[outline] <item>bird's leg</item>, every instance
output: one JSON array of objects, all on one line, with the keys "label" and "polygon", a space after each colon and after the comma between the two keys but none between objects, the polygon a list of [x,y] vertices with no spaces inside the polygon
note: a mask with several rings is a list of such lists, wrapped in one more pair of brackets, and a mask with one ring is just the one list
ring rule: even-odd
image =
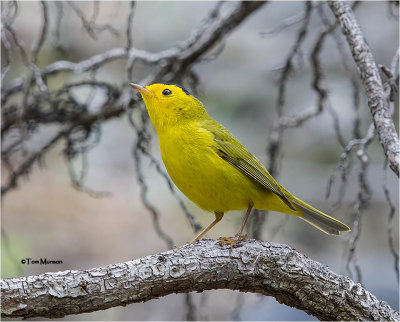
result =
[{"label": "bird's leg", "polygon": [[216,211],[215,214],[216,219],[207,227],[193,240],[188,244],[191,244],[199,240],[214,226],[221,220],[225,213]]},{"label": "bird's leg", "polygon": [[245,226],[250,214],[253,207],[252,205],[249,205],[248,210],[247,208],[246,214],[242,223],[241,227],[239,231],[235,236],[242,236],[242,233],[245,227]]},{"label": "bird's leg", "polygon": [[220,238],[220,243],[223,244],[233,245],[237,243],[239,241],[246,239],[246,235],[242,235],[243,231],[249,216],[253,207],[254,206],[250,205],[249,206],[247,210],[243,221],[240,229],[238,233],[233,238],[227,237]]}]

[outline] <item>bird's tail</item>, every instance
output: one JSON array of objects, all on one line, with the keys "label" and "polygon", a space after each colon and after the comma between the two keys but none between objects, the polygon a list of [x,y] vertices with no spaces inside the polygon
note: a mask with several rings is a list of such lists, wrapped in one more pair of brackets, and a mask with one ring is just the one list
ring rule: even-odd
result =
[{"label": "bird's tail", "polygon": [[339,235],[343,231],[350,231],[350,228],[346,225],[338,220],[325,214],[302,201],[296,197],[292,196],[295,198],[289,200],[296,205],[294,206],[299,209],[302,213],[299,217],[309,223],[315,227],[328,234],[335,235]]}]

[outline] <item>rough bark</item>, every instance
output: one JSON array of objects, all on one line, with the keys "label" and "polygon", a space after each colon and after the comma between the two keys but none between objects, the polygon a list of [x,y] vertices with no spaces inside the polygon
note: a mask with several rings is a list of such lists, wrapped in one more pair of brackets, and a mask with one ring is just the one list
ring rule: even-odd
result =
[{"label": "rough bark", "polygon": [[213,240],[202,240],[194,244],[188,245],[162,253],[123,263],[85,270],[74,270],[1,280],[2,310],[1,314],[3,318],[18,317],[41,317],[54,318],[72,314],[95,311],[136,302],[143,302],[173,293],[200,292],[213,289],[228,289],[274,296],[279,302],[300,309],[322,320],[386,320],[395,321],[400,319],[400,314],[349,278],[335,274],[325,266],[312,260],[286,245],[253,240],[244,241],[234,247],[222,245]]},{"label": "rough bark", "polygon": [[340,24],[342,32],[345,36],[355,62],[361,77],[367,95],[368,103],[375,127],[378,133],[379,139],[389,163],[391,169],[399,176],[400,148],[398,135],[393,122],[391,110],[383,86],[379,71],[369,47],[356,20],[352,10],[349,4],[341,1],[329,1],[329,5]]}]

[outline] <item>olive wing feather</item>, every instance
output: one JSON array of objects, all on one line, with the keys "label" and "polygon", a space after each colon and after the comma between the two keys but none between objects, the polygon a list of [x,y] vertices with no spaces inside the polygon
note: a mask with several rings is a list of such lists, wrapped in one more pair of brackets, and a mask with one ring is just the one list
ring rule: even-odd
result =
[{"label": "olive wing feather", "polygon": [[260,162],[260,161],[251,154],[231,133],[222,126],[214,121],[209,121],[203,123],[203,127],[214,135],[214,142],[215,144],[214,149],[219,156],[244,174],[251,180],[280,197],[287,206],[293,210],[296,210],[284,194],[279,184],[271,175]]}]

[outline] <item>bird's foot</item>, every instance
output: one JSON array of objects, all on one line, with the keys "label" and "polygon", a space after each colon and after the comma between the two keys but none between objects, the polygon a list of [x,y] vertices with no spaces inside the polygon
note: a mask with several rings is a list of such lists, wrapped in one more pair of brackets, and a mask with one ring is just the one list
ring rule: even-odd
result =
[{"label": "bird's foot", "polygon": [[234,245],[238,243],[238,242],[246,239],[247,237],[247,235],[238,235],[238,234],[233,237],[221,237],[219,240],[220,245],[224,244],[227,245]]}]

